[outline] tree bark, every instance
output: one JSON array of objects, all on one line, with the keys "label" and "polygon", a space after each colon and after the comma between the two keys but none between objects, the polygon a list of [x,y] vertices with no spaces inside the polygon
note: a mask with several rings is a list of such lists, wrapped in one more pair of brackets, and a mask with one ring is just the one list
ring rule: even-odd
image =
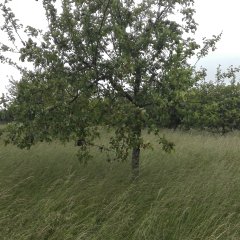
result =
[{"label": "tree bark", "polygon": [[[135,141],[134,140],[135,144],[133,145],[132,154],[132,160],[131,164],[132,172],[132,179],[134,180],[138,178],[139,177],[140,159],[140,146],[141,130],[141,126],[137,125],[133,128],[133,133]],[[136,120],[138,118],[137,114],[136,116]]]},{"label": "tree bark", "polygon": [[[136,123],[136,124],[133,128],[133,133],[135,141],[135,145],[133,146],[132,153],[132,180],[136,180],[139,176],[140,155],[140,144],[141,130],[142,128],[141,123]],[[142,79],[141,72],[141,68],[139,65],[136,67],[135,74],[134,93],[134,99],[137,103],[137,100],[139,100],[139,96],[140,86]],[[135,121],[139,121],[141,118],[141,112],[137,109],[135,115]]]},{"label": "tree bark", "polygon": [[140,155],[140,147],[139,145],[135,147],[134,147],[132,151],[132,165],[131,163],[132,169],[132,180],[134,180],[138,178],[139,176],[139,171]]}]

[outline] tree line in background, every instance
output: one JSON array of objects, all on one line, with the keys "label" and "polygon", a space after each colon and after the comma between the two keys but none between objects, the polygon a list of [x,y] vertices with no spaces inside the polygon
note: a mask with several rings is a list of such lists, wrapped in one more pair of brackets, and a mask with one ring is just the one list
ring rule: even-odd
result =
[{"label": "tree line in background", "polygon": [[[229,72],[224,74],[214,82],[201,81],[186,91],[181,102],[177,102],[169,100],[168,105],[164,110],[159,112],[159,119],[158,124],[159,128],[164,128],[175,129],[179,128],[185,130],[196,129],[209,131],[224,134],[230,131],[236,130],[240,130],[240,83],[236,81],[236,74],[234,74],[240,70],[237,68],[230,68]],[[8,108],[2,108],[0,111],[0,123],[9,123],[14,121],[14,110],[11,106]],[[107,107],[106,112],[102,118],[110,118],[111,111]],[[151,105],[147,107],[149,111],[155,111]],[[94,106],[96,100],[92,100]],[[228,80],[231,77],[230,84]],[[220,69],[218,69],[219,74]]]},{"label": "tree line in background", "polygon": [[0,96],[0,124],[10,123],[10,122],[14,121],[13,115],[11,114],[11,110],[10,108],[6,102],[6,96],[4,93],[1,98]]},{"label": "tree line in background", "polygon": [[168,114],[166,116],[166,123],[161,127],[175,128],[180,128],[186,130],[193,129],[205,130],[217,133],[225,134],[227,132],[240,129],[240,84],[235,82],[228,84],[224,82],[202,82],[187,91],[183,102],[179,102],[174,104],[169,110]]}]

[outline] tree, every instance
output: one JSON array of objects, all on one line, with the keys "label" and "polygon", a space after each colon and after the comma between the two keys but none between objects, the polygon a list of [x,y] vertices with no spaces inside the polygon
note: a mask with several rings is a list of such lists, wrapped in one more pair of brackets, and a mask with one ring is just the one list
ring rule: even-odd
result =
[{"label": "tree", "polygon": [[[216,82],[201,82],[196,86],[188,91],[185,101],[184,107],[181,111],[182,115],[182,126],[188,128],[196,128],[203,129],[224,134],[227,132],[234,130],[238,130],[240,127],[240,113],[239,109],[240,105],[240,84],[236,82],[237,76],[240,70],[240,67],[236,67],[230,66],[224,73],[219,66],[217,70],[216,78]],[[231,84],[227,84],[228,81]]]},{"label": "tree", "polygon": [[[61,8],[57,8],[55,0],[42,1],[48,23],[48,30],[44,32],[29,26],[25,28],[19,23],[11,9],[7,5],[9,0],[0,5],[5,18],[5,22],[2,28],[8,35],[10,41],[15,44],[18,38],[23,45],[19,50],[21,62],[32,62],[33,70],[27,70],[2,55],[1,60],[17,67],[22,73],[21,82],[13,84],[11,109],[14,113],[14,123],[10,125],[7,131],[8,140],[20,147],[29,147],[38,141],[51,141],[56,138],[66,141],[77,139],[81,141],[79,155],[80,159],[86,160],[89,156],[89,147],[99,135],[98,125],[110,126],[114,131],[114,136],[110,139],[108,147],[100,146],[100,150],[105,149],[114,150],[116,159],[127,159],[130,149],[132,152],[132,170],[135,177],[139,175],[139,163],[140,149],[147,146],[142,137],[142,129],[147,128],[150,132],[159,133],[158,126],[168,108],[184,96],[184,92],[198,79],[199,75],[187,61],[196,53],[198,59],[206,55],[209,49],[214,47],[220,36],[215,36],[209,40],[205,40],[202,50],[191,36],[196,30],[197,25],[194,20],[193,0],[144,0],[139,3],[132,0],[97,0],[93,1],[79,0],[61,0]],[[171,149],[173,144],[160,137],[159,141],[165,150]],[[2,51],[16,50],[2,44]],[[20,35],[23,29],[28,36],[27,38]],[[176,13],[179,21],[173,19]]]},{"label": "tree", "polygon": [[[11,122],[13,120],[12,116],[10,112],[7,108],[7,104],[5,94],[2,94],[2,97],[0,97],[0,124],[3,123]],[[0,133],[1,135],[1,131]]]}]

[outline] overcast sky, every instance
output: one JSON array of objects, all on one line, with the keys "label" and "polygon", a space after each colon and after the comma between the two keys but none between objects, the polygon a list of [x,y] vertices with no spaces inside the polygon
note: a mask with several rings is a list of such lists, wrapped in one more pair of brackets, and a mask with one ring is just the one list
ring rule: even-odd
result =
[{"label": "overcast sky", "polygon": [[[239,28],[240,16],[239,12],[240,8],[240,0],[234,0],[223,1],[219,0],[195,0],[195,5],[196,13],[195,18],[199,25],[197,34],[194,36],[199,40],[203,37],[209,38],[214,34],[216,35],[223,31],[222,39],[217,45],[217,49],[214,53],[210,53],[206,58],[202,60],[199,64],[208,69],[208,79],[213,79],[217,67],[220,63],[225,68],[231,65],[237,66],[240,65],[240,32]],[[44,28],[43,10],[41,6],[41,1],[29,0],[13,0],[12,6],[16,15],[21,21],[24,24],[40,28]],[[6,91],[6,87],[8,84],[9,77],[13,76],[14,78],[18,78],[17,72],[13,69],[0,64],[0,94]],[[0,41],[6,41],[6,39],[0,32]],[[1,17],[0,21],[4,21]],[[1,3],[5,0],[0,0]]]}]

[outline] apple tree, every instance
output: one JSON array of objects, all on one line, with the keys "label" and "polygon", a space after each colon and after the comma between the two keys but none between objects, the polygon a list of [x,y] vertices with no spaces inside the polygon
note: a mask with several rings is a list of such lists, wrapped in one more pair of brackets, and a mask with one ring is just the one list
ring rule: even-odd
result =
[{"label": "apple tree", "polygon": [[[40,30],[30,26],[22,26],[9,6],[10,0],[6,0],[0,5],[5,22],[0,29],[8,35],[9,45],[2,44],[0,58],[2,62],[15,66],[21,73],[21,81],[12,83],[9,107],[15,119],[6,130],[7,142],[15,144],[20,147],[27,148],[40,141],[52,141],[59,138],[62,142],[77,140],[80,146],[79,158],[86,161],[89,157],[90,148],[100,133],[98,126],[105,126],[111,128],[114,134],[110,139],[106,146],[99,146],[99,150],[113,151],[115,155],[112,159],[125,160],[131,154],[131,164],[134,177],[139,175],[139,167],[140,149],[148,146],[142,136],[143,129],[159,134],[159,122],[163,121],[167,111],[184,97],[185,91],[199,79],[201,74],[189,63],[189,59],[196,55],[198,60],[207,54],[209,49],[213,49],[220,36],[214,36],[210,40],[205,39],[202,46],[195,41],[194,36],[197,29],[197,25],[194,19],[194,0],[144,0],[140,1],[128,0],[96,0],[92,1],[82,0],[45,0],[37,3],[43,5],[48,26],[46,31]],[[18,62],[14,62],[5,52],[19,52],[20,62],[31,63],[32,68],[27,68]],[[172,148],[173,144],[159,135],[159,142],[167,152]]]}]

